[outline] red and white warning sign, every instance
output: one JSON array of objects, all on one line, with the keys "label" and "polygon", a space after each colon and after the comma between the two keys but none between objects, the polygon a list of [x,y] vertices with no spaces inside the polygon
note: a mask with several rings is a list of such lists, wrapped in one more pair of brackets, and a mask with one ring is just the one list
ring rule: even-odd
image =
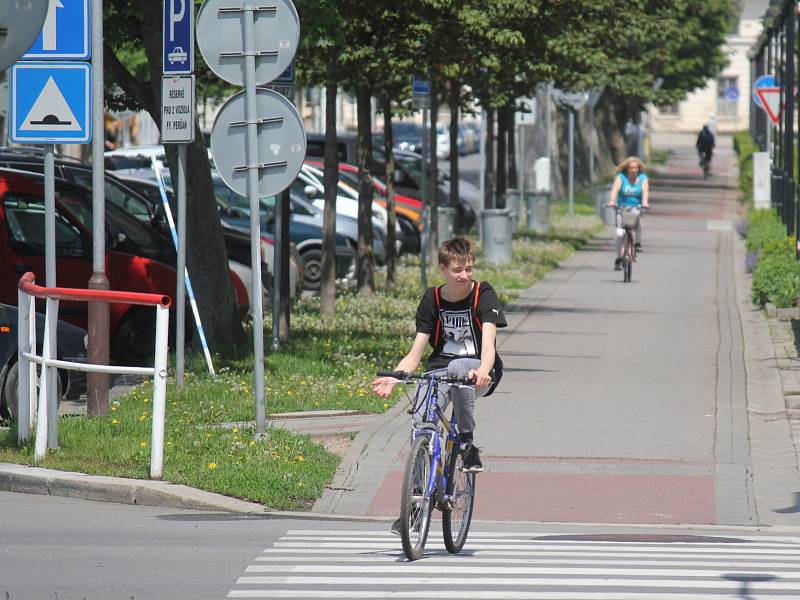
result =
[{"label": "red and white warning sign", "polygon": [[761,106],[765,111],[773,124],[777,125],[780,122],[782,110],[781,101],[781,89],[778,87],[759,87],[754,90],[761,101]]}]

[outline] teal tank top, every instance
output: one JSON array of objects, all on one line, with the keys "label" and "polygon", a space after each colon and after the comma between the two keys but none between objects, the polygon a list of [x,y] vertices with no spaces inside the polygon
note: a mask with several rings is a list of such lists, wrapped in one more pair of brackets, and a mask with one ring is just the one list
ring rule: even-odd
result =
[{"label": "teal tank top", "polygon": [[646,173],[639,173],[635,182],[631,184],[626,175],[622,173],[618,173],[617,177],[621,178],[621,185],[617,204],[620,206],[641,206],[643,192],[642,185],[647,179]]}]

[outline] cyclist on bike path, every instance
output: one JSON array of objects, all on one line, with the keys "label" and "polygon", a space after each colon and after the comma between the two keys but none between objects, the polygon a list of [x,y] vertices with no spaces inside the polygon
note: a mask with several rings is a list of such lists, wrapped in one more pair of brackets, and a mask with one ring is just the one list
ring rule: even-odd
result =
[{"label": "cyclist on bike path", "polygon": [[[616,168],[617,174],[614,179],[608,206],[613,207],[634,207],[649,208],[649,181],[645,172],[645,165],[637,156],[628,156]],[[617,211],[616,220],[615,242],[617,257],[613,268],[619,271],[622,267],[622,242],[623,232],[620,213]],[[643,219],[639,218],[635,234],[635,248],[637,252],[641,252],[642,228]]]},{"label": "cyclist on bike path", "polygon": [[715,135],[707,123],[699,133],[696,142],[696,146],[700,159],[700,166],[702,167],[704,162],[709,165],[711,161],[715,144]]},{"label": "cyclist on bike path", "polygon": [[[441,244],[438,256],[439,268],[446,280],[445,284],[437,288],[428,288],[423,295],[416,312],[416,336],[411,349],[393,370],[411,373],[417,368],[429,343],[433,348],[426,365],[426,372],[439,372],[451,377],[467,377],[476,381],[475,387],[439,385],[443,409],[452,399],[461,436],[464,471],[478,472],[483,470],[478,448],[472,443],[475,424],[475,397],[492,394],[502,375],[502,362],[495,350],[496,328],[508,326],[495,290],[488,282],[474,282],[473,277],[474,255],[471,241],[463,237],[456,237]],[[372,382],[373,391],[382,398],[388,398],[397,380],[391,377],[379,377]],[[422,415],[411,415],[415,419],[421,419]]]}]

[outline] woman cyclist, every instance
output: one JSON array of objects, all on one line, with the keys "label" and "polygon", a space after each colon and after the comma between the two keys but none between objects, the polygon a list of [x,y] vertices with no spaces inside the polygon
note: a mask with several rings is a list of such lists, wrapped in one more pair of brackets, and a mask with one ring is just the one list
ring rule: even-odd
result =
[{"label": "woman cyclist", "polygon": [[[608,206],[613,207],[634,207],[649,208],[649,181],[645,172],[645,165],[637,156],[628,156],[616,168],[617,174],[614,179]],[[624,232],[621,225],[621,217],[618,211],[616,218],[615,244],[617,257],[614,264],[614,269],[619,271],[622,267],[622,238]],[[635,241],[634,245],[637,252],[641,251],[642,229],[642,221],[640,217],[635,233]]]}]

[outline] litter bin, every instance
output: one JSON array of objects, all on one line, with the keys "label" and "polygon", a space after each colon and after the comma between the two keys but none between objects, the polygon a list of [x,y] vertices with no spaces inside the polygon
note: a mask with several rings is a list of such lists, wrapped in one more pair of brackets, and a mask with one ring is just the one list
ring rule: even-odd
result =
[{"label": "litter bin", "polygon": [[543,235],[549,232],[549,192],[526,192],[526,210],[527,228],[538,234]]},{"label": "litter bin", "polygon": [[483,252],[484,256],[489,264],[494,265],[510,264],[512,258],[512,219],[511,210],[507,209],[485,209],[480,211]]},{"label": "litter bin", "polygon": [[612,186],[609,185],[595,187],[595,202],[597,215],[602,219],[605,224],[612,225],[615,223],[615,209],[604,206],[610,201],[610,197]]},{"label": "litter bin", "polygon": [[437,230],[438,240],[440,244],[445,241],[455,237],[455,226],[456,212],[455,208],[448,206],[441,206],[437,208]]},{"label": "litter bin", "polygon": [[511,210],[512,224],[512,232],[516,232],[518,230],[520,219],[521,193],[519,189],[508,188],[506,194],[507,209]]}]

